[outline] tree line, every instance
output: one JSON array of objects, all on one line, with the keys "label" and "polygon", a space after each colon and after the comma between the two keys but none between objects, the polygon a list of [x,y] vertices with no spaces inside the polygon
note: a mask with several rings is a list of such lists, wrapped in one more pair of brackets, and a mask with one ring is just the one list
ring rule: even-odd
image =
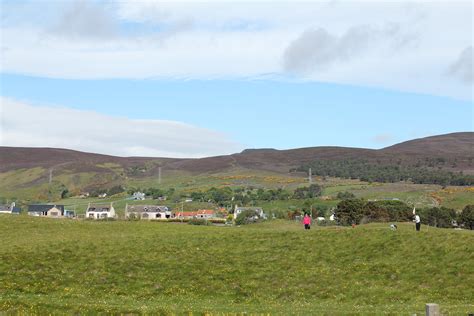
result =
[{"label": "tree line", "polygon": [[450,185],[465,186],[474,185],[474,176],[470,175],[465,175],[461,172],[453,172],[442,170],[435,170],[419,166],[419,167],[400,164],[402,162],[388,164],[380,162],[376,163],[365,160],[353,159],[348,160],[317,160],[305,165],[299,167],[292,171],[308,172],[311,167],[312,175],[344,178],[349,179],[360,179],[361,181],[374,182],[393,183],[401,181],[410,181],[417,184],[437,184],[445,186]]},{"label": "tree line", "polygon": [[[413,207],[401,201],[367,201],[360,199],[345,199],[338,204],[334,212],[338,223],[345,226],[355,224],[363,224],[373,222],[404,222],[413,220]],[[442,207],[434,207],[417,209],[416,212],[420,217],[423,224],[443,228],[450,228],[457,225],[464,225],[464,227],[472,230],[474,227],[474,205],[468,205],[459,213],[453,209]]]}]

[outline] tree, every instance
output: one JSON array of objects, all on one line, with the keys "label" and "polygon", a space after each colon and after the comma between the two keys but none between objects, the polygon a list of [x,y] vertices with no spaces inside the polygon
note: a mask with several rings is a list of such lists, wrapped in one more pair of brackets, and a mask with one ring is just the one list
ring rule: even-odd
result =
[{"label": "tree", "polygon": [[385,222],[389,221],[390,218],[388,210],[384,207],[374,202],[369,202],[365,204],[364,209],[364,217],[365,215],[367,221],[370,222]]},{"label": "tree", "polygon": [[335,211],[336,216],[340,224],[343,225],[359,224],[364,215],[364,204],[363,200],[357,199],[350,199],[348,200],[344,200],[339,203]]},{"label": "tree", "polygon": [[336,197],[338,197],[336,198],[342,200],[349,199],[355,199],[356,197],[353,193],[345,191],[346,192],[339,192]]},{"label": "tree", "polygon": [[467,205],[463,210],[460,217],[461,221],[467,229],[473,230],[474,228],[474,205]]},{"label": "tree", "polygon": [[259,219],[258,213],[256,211],[252,210],[245,210],[238,215],[235,221],[235,224],[238,225],[243,225],[257,222]]}]

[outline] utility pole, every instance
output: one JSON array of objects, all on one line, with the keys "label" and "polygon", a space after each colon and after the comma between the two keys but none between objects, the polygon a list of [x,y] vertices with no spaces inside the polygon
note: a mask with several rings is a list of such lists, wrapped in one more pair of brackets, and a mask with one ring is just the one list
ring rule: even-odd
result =
[{"label": "utility pole", "polygon": [[158,170],[158,184],[162,185],[161,184],[161,179],[162,171],[162,167],[159,167]]},{"label": "utility pole", "polygon": [[312,168],[309,168],[309,177],[308,180],[309,178],[309,183],[312,184]]},{"label": "utility pole", "polygon": [[49,171],[49,185],[51,185],[53,176],[53,171],[52,167]]}]

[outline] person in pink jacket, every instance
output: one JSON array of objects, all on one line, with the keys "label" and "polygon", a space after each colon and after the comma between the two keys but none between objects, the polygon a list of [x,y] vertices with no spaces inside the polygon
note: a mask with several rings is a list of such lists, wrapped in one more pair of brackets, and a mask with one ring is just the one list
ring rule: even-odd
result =
[{"label": "person in pink jacket", "polygon": [[305,230],[309,230],[311,225],[311,217],[307,214],[305,214],[303,221],[304,227],[305,225]]}]

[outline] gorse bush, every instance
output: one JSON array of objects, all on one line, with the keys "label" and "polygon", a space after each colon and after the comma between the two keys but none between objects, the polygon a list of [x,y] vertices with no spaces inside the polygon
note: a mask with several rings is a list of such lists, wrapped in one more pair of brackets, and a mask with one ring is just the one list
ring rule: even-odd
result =
[{"label": "gorse bush", "polygon": [[[402,201],[365,201],[361,199],[348,199],[340,202],[337,206],[335,213],[339,224],[347,226],[353,224],[364,224],[374,222],[404,222],[413,220],[413,208]],[[448,228],[453,227],[453,223],[459,218],[455,210],[443,207],[434,207],[432,208],[418,209],[416,212],[421,218],[423,224],[443,228]],[[465,222],[469,223],[469,215],[467,215]],[[471,214],[468,208],[465,214]]]},{"label": "gorse bush", "polygon": [[474,228],[474,205],[467,205],[463,210],[460,216],[460,221],[464,226],[467,229],[473,230]]}]

